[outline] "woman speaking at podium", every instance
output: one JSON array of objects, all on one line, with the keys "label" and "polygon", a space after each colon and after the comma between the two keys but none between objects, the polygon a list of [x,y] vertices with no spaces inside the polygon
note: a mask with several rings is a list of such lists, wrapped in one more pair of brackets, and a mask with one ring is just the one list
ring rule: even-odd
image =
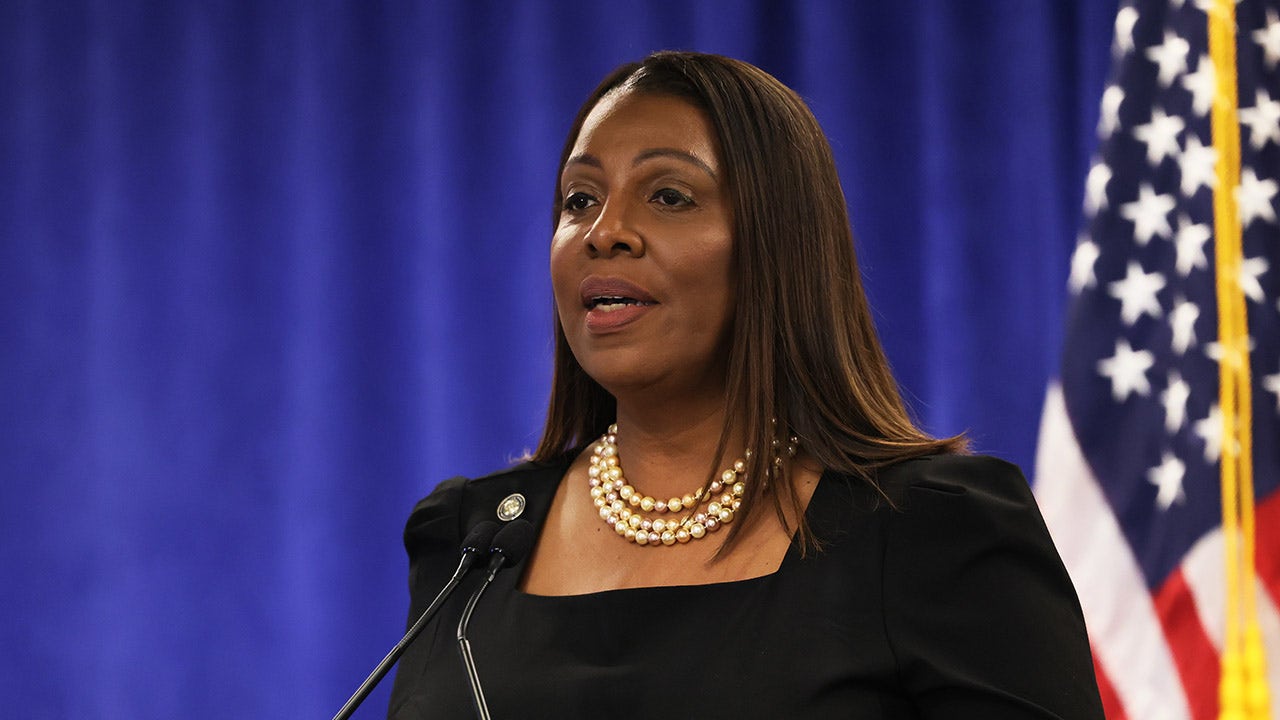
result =
[{"label": "woman speaking at podium", "polygon": [[[910,420],[879,343],[860,281],[844,199],[830,148],[811,111],[795,93],[755,66],[715,55],[662,52],[614,71],[587,99],[568,134],[557,179],[550,268],[557,314],[554,382],[544,434],[531,461],[483,478],[446,480],[413,511],[405,533],[411,564],[412,617],[417,617],[457,565],[459,542],[481,521],[523,518],[536,529],[536,544],[524,562],[498,576],[476,607],[468,635],[488,709],[494,718],[1102,718],[1079,602],[1019,470],[1000,460],[965,454],[962,438],[931,439]],[[467,593],[458,592],[408,651],[398,671],[388,716],[397,720],[476,716],[454,633]]]}]

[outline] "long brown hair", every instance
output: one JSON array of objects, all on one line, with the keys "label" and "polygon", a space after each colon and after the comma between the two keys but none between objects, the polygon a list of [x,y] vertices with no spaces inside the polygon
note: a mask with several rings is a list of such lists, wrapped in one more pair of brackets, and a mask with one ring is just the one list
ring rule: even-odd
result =
[{"label": "long brown hair", "polygon": [[[661,52],[619,68],[606,77],[581,107],[564,145],[557,177],[553,224],[558,226],[562,204],[559,178],[588,114],[603,96],[615,90],[680,97],[707,113],[718,136],[732,209],[737,298],[727,380],[726,415],[743,424],[748,448],[766,448],[794,434],[805,452],[825,468],[857,476],[875,485],[875,469],[909,457],[964,450],[964,438],[933,439],[917,427],[909,416],[877,336],[861,282],[845,202],[830,146],[811,111],[797,94],[758,67],[730,58],[700,53]],[[553,388],[543,435],[533,460],[547,462],[602,435],[616,416],[615,398],[586,374],[573,356],[557,316]],[[788,509],[798,518],[802,547],[816,545],[802,514],[788,464],[773,468],[772,452],[756,452],[746,461],[748,478],[770,478],[773,488],[751,481],[724,548],[729,548],[761,499],[768,497],[785,526]],[[717,466],[726,452],[728,419],[717,451]]]}]

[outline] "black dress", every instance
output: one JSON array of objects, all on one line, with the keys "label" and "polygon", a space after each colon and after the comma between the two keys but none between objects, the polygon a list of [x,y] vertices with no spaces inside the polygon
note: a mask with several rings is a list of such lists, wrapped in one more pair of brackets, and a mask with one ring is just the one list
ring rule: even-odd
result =
[{"label": "black dress", "polygon": [[[1015,466],[989,457],[938,456],[907,461],[881,471],[879,480],[893,507],[861,481],[825,472],[811,500],[806,516],[825,547],[803,558],[794,543],[776,573],[753,579],[704,585],[626,589],[563,597],[533,596],[517,590],[522,566],[501,573],[478,604],[468,633],[492,718],[963,718],[1103,718],[1080,606],[1024,479]],[[411,622],[424,609],[457,565],[459,544],[470,527],[489,518],[506,495],[519,491],[529,502],[523,516],[539,528],[571,459],[552,465],[525,464],[481,479],[445,481],[413,511],[404,535],[410,558]],[[474,572],[399,663],[388,718],[475,718],[454,634],[461,607],[480,578]]]}]

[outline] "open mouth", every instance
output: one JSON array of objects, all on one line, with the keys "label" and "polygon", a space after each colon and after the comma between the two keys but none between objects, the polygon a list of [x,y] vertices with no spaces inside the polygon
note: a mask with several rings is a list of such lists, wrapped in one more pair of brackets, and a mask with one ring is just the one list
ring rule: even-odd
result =
[{"label": "open mouth", "polygon": [[622,296],[595,296],[588,299],[586,306],[588,310],[600,309],[604,312],[611,312],[629,306],[648,306],[655,305],[655,302],[643,301],[633,298]]}]

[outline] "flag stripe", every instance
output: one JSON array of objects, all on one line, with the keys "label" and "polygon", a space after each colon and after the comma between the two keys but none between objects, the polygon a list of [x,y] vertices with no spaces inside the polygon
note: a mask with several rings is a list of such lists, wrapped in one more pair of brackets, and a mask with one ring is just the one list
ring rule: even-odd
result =
[{"label": "flag stripe", "polygon": [[1177,570],[1155,596],[1155,604],[1170,647],[1174,649],[1173,656],[1190,704],[1191,715],[1194,720],[1215,720],[1218,708],[1218,680],[1220,672],[1218,650],[1202,623],[1196,600],[1182,572]]},{"label": "flag stripe", "polygon": [[1049,384],[1038,442],[1037,468],[1053,468],[1054,472],[1040,472],[1034,488],[1051,534],[1076,586],[1097,654],[1096,662],[1103,667],[1128,716],[1136,718],[1164,718],[1168,720],[1189,720],[1191,716],[1182,686],[1142,572],[1073,434],[1059,383]]},{"label": "flag stripe", "polygon": [[1097,648],[1094,647],[1094,668],[1106,720],[1129,720],[1107,672],[1097,661]]}]

